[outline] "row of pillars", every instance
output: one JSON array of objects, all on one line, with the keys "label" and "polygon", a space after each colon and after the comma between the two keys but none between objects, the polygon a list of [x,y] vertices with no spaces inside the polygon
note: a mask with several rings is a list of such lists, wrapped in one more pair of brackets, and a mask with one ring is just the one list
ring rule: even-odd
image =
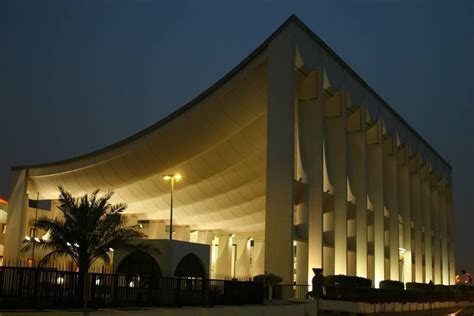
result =
[{"label": "row of pillars", "polygon": [[[364,106],[352,104],[350,96],[346,91],[332,89],[321,64],[317,71],[306,73],[295,67],[296,47],[291,31],[285,31],[270,43],[268,51],[268,103],[265,241],[265,271],[283,276],[286,282],[308,283],[312,276],[311,268],[324,268],[324,274],[351,274],[372,279],[374,286],[378,287],[380,281],[388,279],[409,282],[429,282],[453,284],[455,271],[453,236],[452,193],[449,182],[435,173],[425,161],[400,142],[396,134],[386,130],[382,119],[372,119]],[[297,248],[296,279],[294,275],[294,252],[293,245],[296,240]]]},{"label": "row of pillars", "polygon": [[[210,276],[214,279],[230,279],[234,278],[244,280],[251,279],[253,276],[264,273],[264,241],[260,238],[255,238],[231,234],[217,233],[211,230],[200,230],[192,231],[188,225],[174,225],[173,239],[188,242],[206,244],[210,246]],[[167,222],[158,220],[151,220],[142,225],[142,229],[149,239],[167,239],[169,235]],[[128,225],[141,225],[135,216],[128,217]]]}]

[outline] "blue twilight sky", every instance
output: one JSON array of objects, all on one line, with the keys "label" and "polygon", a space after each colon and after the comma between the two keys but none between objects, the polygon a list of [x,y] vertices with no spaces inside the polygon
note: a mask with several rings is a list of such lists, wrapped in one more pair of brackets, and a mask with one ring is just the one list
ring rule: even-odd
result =
[{"label": "blue twilight sky", "polygon": [[0,149],[0,194],[8,196],[10,166],[59,160],[92,151],[122,139],[152,124],[190,100],[220,78],[245,57],[294,12],[357,72],[436,149],[453,165],[457,255],[458,265],[474,271],[474,249],[469,245],[474,236],[474,209],[471,197],[474,177],[474,109],[474,1],[439,0],[267,1],[194,0],[187,1],[108,0],[104,1],[0,1]]}]

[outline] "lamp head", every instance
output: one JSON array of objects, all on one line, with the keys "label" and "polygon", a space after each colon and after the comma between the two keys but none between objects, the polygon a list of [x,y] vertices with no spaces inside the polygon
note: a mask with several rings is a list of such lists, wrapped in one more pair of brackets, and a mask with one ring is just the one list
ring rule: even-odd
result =
[{"label": "lamp head", "polygon": [[174,181],[179,181],[181,178],[182,180],[182,178],[181,174],[177,173],[173,175],[164,175],[163,178],[164,180],[168,181],[172,179],[176,180]]}]

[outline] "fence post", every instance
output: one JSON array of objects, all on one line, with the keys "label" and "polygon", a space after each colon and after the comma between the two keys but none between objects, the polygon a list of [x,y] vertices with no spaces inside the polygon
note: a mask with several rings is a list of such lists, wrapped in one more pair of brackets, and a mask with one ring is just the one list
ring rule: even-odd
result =
[{"label": "fence post", "polygon": [[34,281],[33,279],[34,284],[33,285],[33,300],[34,306],[38,306],[38,297],[37,292],[39,280],[38,281],[39,275],[39,268],[36,268],[35,270],[34,277]]},{"label": "fence post", "polygon": [[176,300],[176,304],[179,308],[181,306],[180,301],[180,290],[181,284],[181,280],[179,277],[176,279],[178,283],[177,282]]},{"label": "fence post", "polygon": [[24,270],[22,269],[18,271],[20,275],[19,282],[17,285],[18,287],[18,295],[21,299],[22,297],[23,282],[24,274]]},{"label": "fence post", "polygon": [[118,274],[116,274],[114,275],[113,276],[112,290],[113,300],[112,304],[115,308],[117,305],[118,287]]},{"label": "fence post", "polygon": [[208,290],[208,280],[203,278],[201,288],[202,300],[201,305],[207,305],[206,294],[206,293]]},{"label": "fence post", "polygon": [[147,303],[148,305],[152,305],[152,292],[154,281],[154,275],[150,275],[149,277],[148,288],[148,294]]},{"label": "fence post", "polygon": [[97,300],[96,297],[96,288],[95,284],[97,276],[95,273],[90,275],[90,281],[92,282],[89,282],[90,292],[90,304],[100,304],[100,293],[99,292],[99,297]]}]

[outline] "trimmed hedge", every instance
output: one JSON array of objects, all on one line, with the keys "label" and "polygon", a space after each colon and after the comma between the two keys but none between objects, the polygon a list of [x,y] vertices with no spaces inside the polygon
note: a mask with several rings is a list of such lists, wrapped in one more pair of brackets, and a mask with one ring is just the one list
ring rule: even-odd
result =
[{"label": "trimmed hedge", "polygon": [[406,284],[406,288],[407,290],[428,291],[432,289],[434,289],[434,287],[429,284],[423,283],[411,282],[407,282]]},{"label": "trimmed hedge", "polygon": [[380,281],[380,289],[370,288],[372,280],[363,278],[340,275],[326,276],[326,299],[333,299],[358,302],[376,303],[385,302],[398,302],[402,303],[411,302],[457,301],[465,300],[474,302],[474,287],[465,285],[453,285],[449,286],[410,282],[406,283],[406,291],[402,282],[388,280]]},{"label": "trimmed hedge", "polygon": [[370,279],[359,277],[354,276],[338,275],[331,275],[325,277],[325,286],[329,287],[333,287],[340,286],[338,287],[359,288],[371,288],[372,282]]},{"label": "trimmed hedge", "polygon": [[451,290],[450,287],[450,286],[438,284],[434,286],[434,290],[436,291],[443,292],[449,292]]},{"label": "trimmed hedge", "polygon": [[404,283],[399,281],[389,280],[382,280],[384,281],[380,281],[379,286],[380,289],[397,290],[404,290]]}]

